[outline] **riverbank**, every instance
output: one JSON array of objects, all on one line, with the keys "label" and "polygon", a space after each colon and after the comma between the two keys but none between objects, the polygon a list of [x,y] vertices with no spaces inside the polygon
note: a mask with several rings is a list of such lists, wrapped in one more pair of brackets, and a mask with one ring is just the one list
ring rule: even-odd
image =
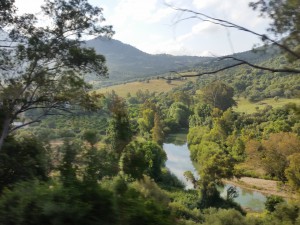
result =
[{"label": "riverbank", "polygon": [[297,198],[296,194],[291,193],[288,189],[288,187],[284,185],[280,185],[278,181],[261,179],[257,178],[247,177],[243,177],[239,179],[228,180],[224,180],[225,183],[240,187],[247,190],[256,191],[262,193],[266,195],[274,195],[282,197],[288,199],[295,199]]}]

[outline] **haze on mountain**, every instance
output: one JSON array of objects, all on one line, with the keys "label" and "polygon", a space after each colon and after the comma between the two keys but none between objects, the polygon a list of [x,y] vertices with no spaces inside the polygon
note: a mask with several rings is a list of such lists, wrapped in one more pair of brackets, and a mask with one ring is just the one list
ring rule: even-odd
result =
[{"label": "haze on mountain", "polygon": [[[123,82],[128,82],[143,79],[155,78],[162,76],[167,76],[173,74],[169,71],[181,71],[205,69],[209,70],[213,68],[220,68],[234,62],[231,60],[227,60],[221,61],[214,57],[184,56],[175,56],[167,54],[148,54],[130,45],[117,40],[111,39],[104,37],[97,37],[97,38],[87,41],[86,46],[93,48],[95,48],[96,52],[105,56],[107,61],[107,65],[109,69],[109,78],[97,81],[95,76],[91,75],[87,77],[87,81],[96,81],[96,88],[100,86],[107,86]],[[249,62],[258,63],[266,60],[270,58],[274,55],[275,48],[262,49],[264,48],[259,48],[254,51],[250,50],[242,53],[233,54],[234,57],[249,61]]]}]

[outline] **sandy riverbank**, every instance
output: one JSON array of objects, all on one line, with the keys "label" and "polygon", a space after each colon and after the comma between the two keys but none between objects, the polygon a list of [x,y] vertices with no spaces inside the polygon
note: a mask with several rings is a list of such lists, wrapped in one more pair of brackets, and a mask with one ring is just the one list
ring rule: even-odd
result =
[{"label": "sandy riverbank", "polygon": [[225,183],[230,184],[246,189],[254,191],[260,192],[267,195],[273,195],[280,196],[285,198],[294,199],[298,197],[294,194],[288,191],[288,188],[285,186],[280,186],[278,181],[268,180],[256,178],[247,177],[243,177],[239,179],[227,180],[224,181]]}]

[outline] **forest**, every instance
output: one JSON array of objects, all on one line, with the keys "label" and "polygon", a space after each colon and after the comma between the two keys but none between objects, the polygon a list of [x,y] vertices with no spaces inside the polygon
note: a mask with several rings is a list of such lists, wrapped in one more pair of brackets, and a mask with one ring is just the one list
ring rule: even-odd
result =
[{"label": "forest", "polygon": [[[83,78],[93,72],[102,78],[108,76],[105,58],[93,49],[81,46],[82,34],[112,36],[114,32],[111,26],[103,25],[102,9],[90,5],[87,0],[46,0],[42,11],[52,22],[52,26],[39,26],[36,16],[29,14],[18,16],[13,0],[0,2],[1,29],[9,32],[0,42],[1,77],[0,90],[0,224],[7,225],[82,225],[111,224],[134,225],[165,225],[174,224],[183,225],[210,224],[235,225],[300,224],[300,108],[298,101],[300,94],[299,59],[299,2],[291,0],[283,1],[259,1],[250,6],[273,18],[272,31],[290,34],[280,43],[264,37],[267,44],[281,52],[253,62],[248,53],[239,62],[235,57],[230,61],[194,66],[186,71],[180,71],[175,77],[159,78],[159,81],[173,87],[170,91],[158,92],[150,90],[130,90],[122,96],[115,91],[105,92],[93,89]],[[265,210],[258,212],[243,208],[234,200],[238,195],[236,188],[228,188],[225,198],[219,191],[229,181],[249,177],[277,182],[277,188],[285,193],[285,197],[273,195],[266,196]],[[191,159],[196,164],[197,176],[191,171],[184,171],[184,177],[194,187],[188,190],[182,181],[166,167],[167,155],[163,147],[168,136],[183,131],[187,133],[187,142]],[[253,111],[243,112],[239,110],[244,101],[254,107]],[[176,86],[171,83],[179,79],[181,84]],[[150,85],[152,80],[147,78],[144,82]],[[282,101],[290,103],[275,106]]]}]

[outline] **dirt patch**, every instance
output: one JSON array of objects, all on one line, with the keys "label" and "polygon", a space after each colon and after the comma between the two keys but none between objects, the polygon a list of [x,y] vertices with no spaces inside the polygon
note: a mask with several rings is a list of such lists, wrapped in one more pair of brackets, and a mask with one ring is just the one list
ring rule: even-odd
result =
[{"label": "dirt patch", "polygon": [[290,199],[296,199],[297,197],[293,192],[292,194],[287,185],[280,185],[278,181],[268,180],[256,178],[247,177],[243,177],[239,179],[227,180],[224,181],[225,183],[230,184],[246,189],[254,191],[260,192],[267,195],[274,195],[279,196]]}]

